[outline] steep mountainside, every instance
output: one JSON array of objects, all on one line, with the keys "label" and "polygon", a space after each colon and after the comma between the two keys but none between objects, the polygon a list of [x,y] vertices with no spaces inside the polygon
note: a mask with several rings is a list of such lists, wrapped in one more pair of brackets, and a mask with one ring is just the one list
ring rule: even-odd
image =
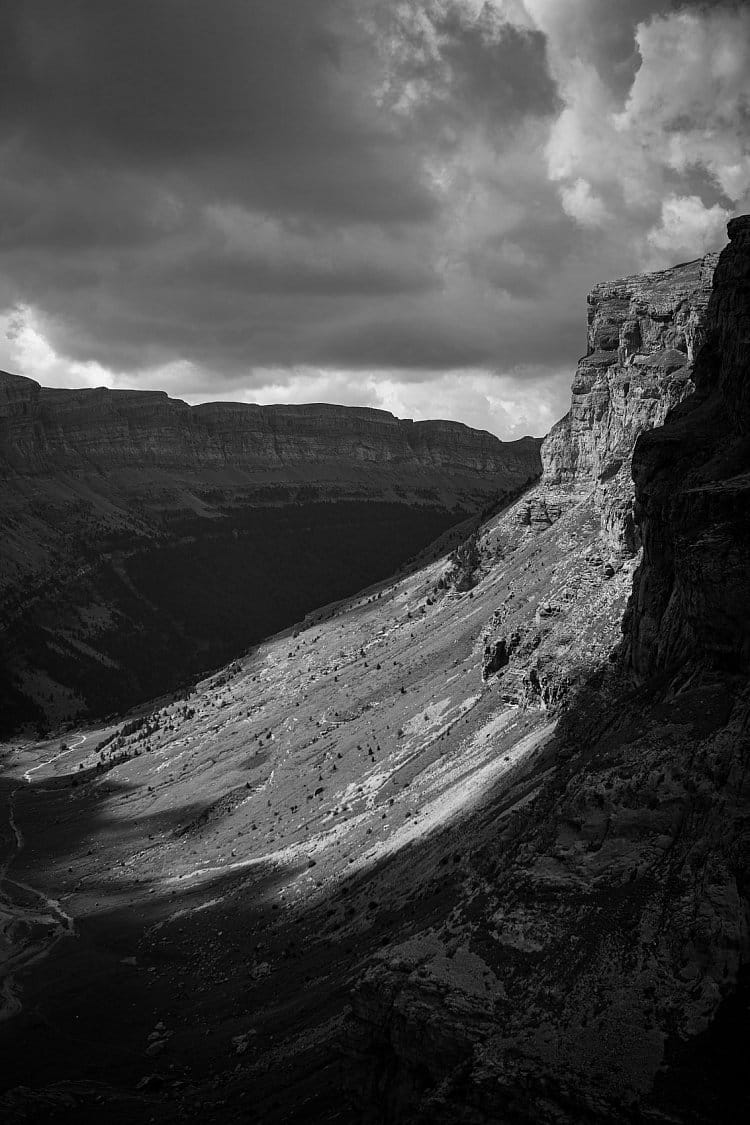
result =
[{"label": "steep mountainside", "polygon": [[6,730],[23,720],[57,721],[119,709],[173,688],[187,677],[223,662],[314,608],[388,574],[448,527],[513,493],[540,473],[537,439],[507,443],[458,423],[401,421],[386,412],[324,405],[262,407],[236,403],[211,403],[193,408],[162,393],[43,389],[31,380],[0,374],[0,669],[0,709]]},{"label": "steep mountainside", "polygon": [[[730,244],[720,257],[705,319],[667,299],[659,309],[669,335],[680,319],[695,331],[694,391],[670,411],[662,427],[641,431],[634,449],[635,537],[645,545],[625,621],[626,644],[570,682],[570,656],[541,639],[516,670],[547,704],[566,703],[553,740],[553,767],[537,798],[515,817],[499,816],[472,837],[471,878],[449,917],[400,946],[386,950],[356,991],[349,1030],[362,1120],[432,1122],[719,1122],[747,1120],[750,1102],[738,1048],[748,1035],[748,808],[750,579],[750,419],[747,388],[750,375],[750,218],[730,222]],[[638,426],[628,425],[612,389],[629,371],[622,341],[631,330],[632,300],[647,306],[652,277],[632,282],[597,288],[591,298],[591,327],[614,321],[611,346],[620,332],[617,361],[580,398],[577,374],[572,412],[544,443],[545,480],[530,511],[544,505],[549,479],[584,480],[602,520],[601,541],[618,556],[631,550],[629,487],[615,492],[619,515],[613,520],[607,458],[628,460]],[[683,355],[628,366],[648,372],[647,398],[659,390],[658,371],[670,406],[684,394],[689,340],[671,335]],[[445,965],[460,954],[474,957],[472,975]],[[500,640],[504,672],[519,629]],[[610,319],[605,306],[612,294],[631,303]],[[565,592],[542,610],[569,616]],[[477,972],[484,974],[485,1003],[472,1002]],[[599,614],[597,637],[615,639]],[[644,422],[665,411],[644,410]]]},{"label": "steep mountainside", "polygon": [[[708,302],[706,261],[594,290],[592,324],[609,322],[608,363],[545,445],[546,478],[463,540],[430,549],[409,572],[310,615],[299,630],[276,635],[184,696],[59,742],[6,745],[2,787],[9,813],[0,897],[6,942],[0,1041],[7,1074],[0,1109],[10,1120],[46,1122],[65,1109],[82,1122],[318,1123],[531,1125],[732,1123],[747,1120],[748,806],[748,418],[747,414],[749,222],[734,221]],[[637,308],[645,344],[630,364],[615,348]],[[632,368],[626,403],[610,389],[620,367]],[[662,364],[663,339],[680,356]],[[623,471],[632,456],[636,492]]]}]

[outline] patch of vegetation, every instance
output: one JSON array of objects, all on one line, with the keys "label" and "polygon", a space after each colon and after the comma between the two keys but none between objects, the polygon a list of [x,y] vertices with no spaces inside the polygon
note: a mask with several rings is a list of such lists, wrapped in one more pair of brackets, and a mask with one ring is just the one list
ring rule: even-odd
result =
[{"label": "patch of vegetation", "polygon": [[451,586],[460,592],[468,591],[478,582],[478,571],[481,559],[476,531],[466,540],[452,551],[449,557],[450,570],[444,576],[445,586]]}]

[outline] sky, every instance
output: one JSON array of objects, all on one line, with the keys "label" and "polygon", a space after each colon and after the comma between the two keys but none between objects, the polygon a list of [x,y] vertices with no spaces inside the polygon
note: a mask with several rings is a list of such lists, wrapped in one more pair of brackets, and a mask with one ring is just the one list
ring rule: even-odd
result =
[{"label": "sky", "polygon": [[191,402],[226,399],[267,403],[321,401],[380,407],[409,418],[450,417],[508,438],[545,433],[567,408],[572,372],[585,347],[586,293],[598,281],[690,260],[725,244],[727,218],[750,210],[750,5],[739,2],[687,3],[669,0],[175,0],[4,0],[0,9],[0,367],[48,385],[162,389]]}]

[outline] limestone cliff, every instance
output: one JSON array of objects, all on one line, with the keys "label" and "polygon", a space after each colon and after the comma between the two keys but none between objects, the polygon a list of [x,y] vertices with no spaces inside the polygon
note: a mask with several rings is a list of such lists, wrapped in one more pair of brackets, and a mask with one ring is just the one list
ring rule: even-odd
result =
[{"label": "limestone cliff", "polygon": [[[580,592],[588,587],[588,575],[594,567],[609,581],[618,573],[628,584],[641,546],[640,530],[634,518],[634,487],[630,465],[638,436],[662,424],[670,411],[693,391],[692,367],[703,342],[712,278],[718,255],[712,254],[670,269],[599,284],[588,294],[587,353],[579,362],[572,382],[570,411],[552,429],[541,445],[543,474],[539,485],[528,493],[520,513],[520,527],[535,533],[545,532],[567,513],[589,529],[577,552],[569,556],[569,584],[558,592],[550,591],[547,599],[549,615],[560,615],[564,606],[584,603]],[[581,620],[576,625],[588,639],[573,665],[566,650],[558,647],[554,631],[540,638],[536,624],[530,631],[517,614],[496,611],[485,633],[485,678],[493,676],[503,668],[502,687],[508,697],[555,708],[563,703],[599,659],[605,659],[619,639],[619,620],[613,608],[619,597],[612,596],[608,614],[589,607],[590,627]],[[567,558],[570,539],[558,549]],[[591,538],[589,520],[599,532]]]},{"label": "limestone cliff", "polygon": [[571,387],[571,410],[551,431],[543,443],[542,456],[546,484],[592,487],[608,547],[616,553],[631,554],[637,547],[632,516],[633,489],[629,465],[638,434],[662,424],[669,410],[692,390],[690,370],[703,336],[703,326],[717,254],[710,254],[699,260],[655,273],[630,277],[595,286],[588,298],[588,353],[580,360]]},{"label": "limestone cliff", "polygon": [[[463,492],[491,496],[537,471],[537,439],[527,438],[508,443],[457,422],[402,420],[383,410],[322,404],[264,406],[232,402],[211,402],[192,407],[161,392],[44,389],[30,379],[0,373],[0,458],[7,473],[16,471],[24,475],[70,472],[156,469],[189,471],[230,470],[256,476],[259,484],[278,479],[287,482],[331,479],[341,483],[368,479],[373,466],[380,474],[394,469],[408,482],[423,476],[436,492],[445,487],[458,499]],[[439,476],[442,469],[454,482],[451,486]]]}]

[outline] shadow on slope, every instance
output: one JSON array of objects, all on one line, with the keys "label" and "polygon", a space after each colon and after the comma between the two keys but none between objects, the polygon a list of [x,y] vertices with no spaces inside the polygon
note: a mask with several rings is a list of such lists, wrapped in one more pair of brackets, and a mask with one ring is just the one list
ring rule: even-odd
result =
[{"label": "shadow on slope", "polygon": [[133,536],[127,547],[90,555],[70,578],[58,569],[41,584],[16,592],[16,605],[4,605],[5,622],[0,641],[0,735],[7,735],[23,723],[61,722],[117,712],[185,685],[196,675],[230,661],[260,639],[292,625],[316,607],[350,595],[397,570],[401,563],[467,515],[465,511],[367,500],[314,503],[224,511],[222,519],[174,518],[151,538]]}]

